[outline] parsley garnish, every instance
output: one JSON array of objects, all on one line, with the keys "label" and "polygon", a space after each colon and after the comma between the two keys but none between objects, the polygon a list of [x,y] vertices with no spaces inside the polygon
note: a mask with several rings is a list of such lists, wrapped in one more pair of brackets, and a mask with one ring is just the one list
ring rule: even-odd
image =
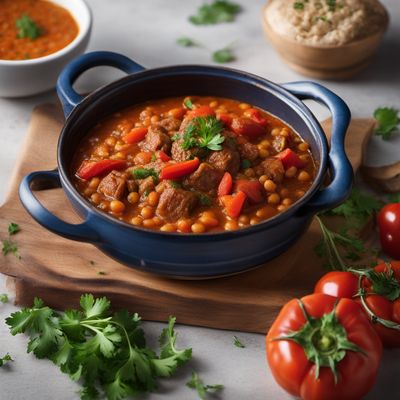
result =
[{"label": "parsley garnish", "polygon": [[189,17],[190,22],[197,25],[206,25],[222,23],[227,22],[232,22],[237,14],[241,11],[240,5],[224,0],[216,0],[210,4],[204,4],[197,9],[197,14]]},{"label": "parsley garnish", "polygon": [[194,109],[193,108],[193,104],[191,99],[190,98],[186,98],[183,102],[183,103],[185,107],[186,108],[190,110]]},{"label": "parsley garnish", "polygon": [[155,168],[139,168],[132,171],[132,174],[135,179],[143,179],[147,178],[151,176],[152,177],[154,182],[158,182],[159,177],[157,172],[153,169]]},{"label": "parsley garnish", "polygon": [[199,43],[196,42],[192,39],[188,37],[181,37],[176,40],[177,44],[183,47],[201,47]]},{"label": "parsley garnish", "polygon": [[16,22],[16,26],[18,30],[18,32],[17,37],[21,39],[22,38],[28,38],[32,40],[34,40],[38,38],[41,34],[41,30],[35,22],[27,15],[22,15]]},{"label": "parsley garnish", "polygon": [[[175,318],[170,316],[167,328],[163,330],[160,339],[160,355],[146,345],[144,332],[140,326],[141,320],[138,314],[129,314],[126,310],[110,313],[110,301],[104,297],[95,299],[92,294],[85,294],[80,298],[80,310],[69,310],[61,314],[44,305],[41,299],[35,298],[33,307],[23,309],[12,314],[6,320],[12,335],[26,332],[30,337],[28,352],[32,352],[39,358],[48,358],[74,380],[83,382],[81,398],[92,399],[104,394],[109,399],[123,399],[135,393],[155,390],[158,378],[171,376],[179,366],[191,359],[191,349],[176,349],[177,335],[174,330]],[[99,389],[104,393],[99,394]]]},{"label": "parsley garnish", "polygon": [[225,47],[212,53],[212,60],[218,63],[226,63],[234,61],[236,58],[231,48],[229,47]]},{"label": "parsley garnish", "polygon": [[209,196],[206,195],[202,193],[198,193],[199,200],[201,205],[204,206],[211,206],[212,202]]},{"label": "parsley garnish", "polygon": [[180,188],[183,186],[178,182],[174,181],[170,181],[171,187],[175,188],[176,189]]},{"label": "parsley garnish", "polygon": [[8,352],[5,356],[1,357],[0,358],[0,367],[1,367],[7,363],[11,361],[14,361],[11,356],[10,356]]},{"label": "parsley garnish", "polygon": [[336,9],[336,0],[326,0],[326,3],[329,9],[329,11],[335,11]]},{"label": "parsley garnish", "polygon": [[154,162],[157,160],[157,157],[155,153],[153,153],[151,157],[151,161]]},{"label": "parsley garnish", "polygon": [[9,299],[7,294],[3,293],[4,294],[0,294],[0,302],[4,303],[8,303]]},{"label": "parsley garnish", "polygon": [[208,117],[197,117],[187,126],[183,135],[175,134],[171,139],[175,141],[182,138],[183,140],[181,147],[185,150],[195,147],[204,148],[215,151],[221,150],[222,148],[221,144],[225,141],[225,137],[220,134],[223,130],[223,124],[216,117],[210,116]]},{"label": "parsley garnish", "polygon": [[252,165],[251,161],[247,159],[243,159],[241,162],[241,168],[243,169],[247,169],[251,167]]},{"label": "parsley garnish", "polygon": [[237,347],[241,348],[245,348],[245,346],[240,340],[237,336],[234,336],[234,345]]},{"label": "parsley garnish", "polygon": [[9,235],[13,235],[17,233],[21,230],[19,225],[15,223],[10,223],[8,227],[8,231]]},{"label": "parsley garnish", "polygon": [[294,1],[293,7],[294,9],[299,10],[304,10],[304,3],[300,2],[301,1],[296,1],[295,3]]},{"label": "parsley garnish", "polygon": [[400,123],[399,112],[398,110],[393,108],[384,107],[376,109],[374,113],[374,117],[378,124],[375,130],[375,134],[382,137],[385,141],[391,138],[393,132],[396,131]]},{"label": "parsley garnish", "polygon": [[223,389],[224,387],[223,385],[219,384],[205,385],[202,381],[197,373],[193,371],[192,374],[191,379],[186,384],[188,387],[196,390],[200,398],[200,399],[204,400],[206,397],[207,393],[214,393]]}]

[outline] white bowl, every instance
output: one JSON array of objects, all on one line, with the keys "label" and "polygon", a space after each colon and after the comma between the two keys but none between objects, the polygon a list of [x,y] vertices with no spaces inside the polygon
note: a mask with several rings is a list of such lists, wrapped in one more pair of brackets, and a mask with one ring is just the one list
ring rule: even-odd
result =
[{"label": "white bowl", "polygon": [[50,0],[54,3],[67,9],[75,19],[79,27],[79,32],[76,38],[65,47],[58,51],[49,55],[43,57],[26,60],[0,60],[0,97],[22,97],[37,94],[54,88],[59,74],[65,65],[77,56],[84,52],[87,46],[90,36],[92,21],[91,12],[84,0]]}]

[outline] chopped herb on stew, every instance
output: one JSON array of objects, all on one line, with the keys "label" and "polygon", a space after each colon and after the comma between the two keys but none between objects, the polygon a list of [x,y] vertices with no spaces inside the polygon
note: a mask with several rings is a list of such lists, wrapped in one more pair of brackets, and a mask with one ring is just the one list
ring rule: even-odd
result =
[{"label": "chopped herb on stew", "polygon": [[155,153],[153,153],[151,157],[151,161],[154,162],[157,160],[157,157]]},{"label": "chopped herb on stew", "polygon": [[201,205],[204,206],[211,206],[212,202],[209,196],[206,195],[202,193],[198,193],[199,200]]},{"label": "chopped herb on stew", "polygon": [[212,60],[218,63],[226,63],[234,61],[236,58],[231,48],[230,47],[226,47],[212,53]]},{"label": "chopped herb on stew", "polygon": [[26,38],[33,40],[37,39],[41,34],[41,30],[37,24],[27,15],[22,15],[16,22],[16,26],[18,30],[18,32],[17,36],[19,39]]},{"label": "chopped herb on stew", "polygon": [[190,110],[194,109],[193,108],[193,104],[191,99],[190,98],[186,98],[183,103],[186,108]]},{"label": "chopped herb on stew", "polygon": [[235,3],[229,1],[223,0],[216,0],[210,4],[204,4],[197,9],[197,14],[189,17],[190,22],[196,25],[209,25],[222,23],[227,22],[233,22],[236,16],[241,10],[241,6]]},{"label": "chopped herb on stew", "polygon": [[293,7],[294,9],[299,10],[304,10],[304,3],[299,1],[295,1],[297,2],[294,2]]},{"label": "chopped herb on stew", "polygon": [[241,167],[244,169],[247,169],[251,167],[252,166],[251,161],[247,159],[243,159],[241,163]]},{"label": "chopped herb on stew", "polygon": [[171,186],[176,189],[180,188],[183,186],[178,182],[174,181],[170,181]]},{"label": "chopped herb on stew", "polygon": [[153,177],[154,182],[158,182],[159,177],[157,172],[153,169],[155,168],[139,168],[137,169],[132,171],[132,174],[135,179],[144,179],[151,176],[152,177]]},{"label": "chopped herb on stew", "polygon": [[336,9],[336,0],[326,0],[326,3],[330,11],[335,11]]}]

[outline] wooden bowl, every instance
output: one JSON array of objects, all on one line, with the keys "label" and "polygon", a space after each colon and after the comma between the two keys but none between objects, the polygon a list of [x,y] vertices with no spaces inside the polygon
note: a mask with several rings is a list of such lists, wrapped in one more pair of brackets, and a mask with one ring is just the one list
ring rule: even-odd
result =
[{"label": "wooden bowl", "polygon": [[317,46],[301,43],[277,33],[270,25],[266,17],[266,12],[269,2],[263,7],[262,14],[263,28],[266,36],[278,53],[291,68],[300,74],[320,79],[349,79],[355,75],[367,66],[378,47],[387,29],[389,22],[389,17],[385,7],[385,20],[380,30],[373,34],[362,39],[351,42],[343,45],[321,46]]}]

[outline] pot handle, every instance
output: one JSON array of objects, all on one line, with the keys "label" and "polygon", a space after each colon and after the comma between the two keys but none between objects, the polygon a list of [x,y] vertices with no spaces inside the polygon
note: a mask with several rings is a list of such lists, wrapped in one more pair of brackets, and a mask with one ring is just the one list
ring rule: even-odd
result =
[{"label": "pot handle", "polygon": [[329,168],[331,172],[331,183],[327,187],[320,191],[307,203],[306,208],[301,211],[314,214],[320,211],[333,208],[343,202],[347,197],[351,190],[353,182],[353,170],[345,152],[345,136],[350,122],[351,116],[350,110],[344,101],[330,90],[319,84],[311,82],[294,82],[281,85],[291,93],[301,100],[310,99],[317,101],[328,107],[332,115],[332,126],[331,143],[329,155]]},{"label": "pot handle", "polygon": [[72,85],[81,74],[89,69],[99,66],[110,66],[122,70],[128,74],[138,72],[144,70],[145,68],[127,57],[117,53],[105,51],[97,51],[93,52],[87,53],[76,58],[63,69],[57,81],[57,93],[63,108],[65,117],[68,117],[76,105],[77,105],[85,98],[79,94],[74,90]]},{"label": "pot handle", "polygon": [[86,242],[99,242],[99,236],[89,226],[87,220],[80,224],[70,224],[61,220],[45,208],[33,194],[31,186],[40,183],[43,188],[50,188],[61,187],[61,184],[58,170],[40,171],[31,173],[23,178],[19,187],[19,196],[23,205],[30,215],[41,225],[52,232],[69,239]]}]

